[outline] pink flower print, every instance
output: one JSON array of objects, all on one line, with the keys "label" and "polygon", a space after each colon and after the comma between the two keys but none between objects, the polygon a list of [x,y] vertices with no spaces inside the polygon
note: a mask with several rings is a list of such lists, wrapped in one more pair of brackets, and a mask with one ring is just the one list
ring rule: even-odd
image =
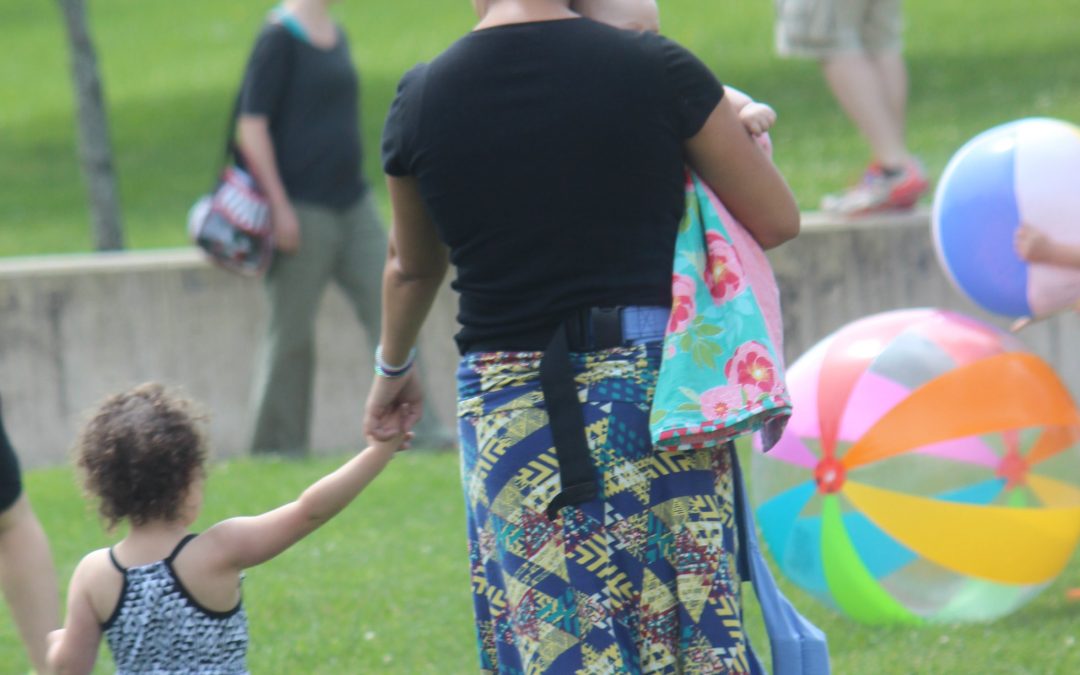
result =
[{"label": "pink flower print", "polygon": [[668,334],[685,331],[695,316],[696,312],[694,297],[696,286],[693,278],[687,275],[675,273],[673,277],[672,289],[673,299],[673,305],[667,329]]},{"label": "pink flower print", "polygon": [[721,304],[733,298],[741,292],[745,285],[745,274],[735,249],[719,232],[710,231],[706,233],[707,253],[707,259],[705,276],[706,282],[715,303]]},{"label": "pink flower print", "polygon": [[745,388],[749,397],[754,398],[760,394],[772,394],[779,384],[777,369],[767,350],[762,344],[755,342],[749,342],[740,346],[725,366],[724,373],[730,382],[739,384]]},{"label": "pink flower print", "polygon": [[707,421],[724,421],[735,407],[730,403],[740,401],[740,387],[736,385],[722,385],[708,390],[700,394],[699,401],[702,414]]}]

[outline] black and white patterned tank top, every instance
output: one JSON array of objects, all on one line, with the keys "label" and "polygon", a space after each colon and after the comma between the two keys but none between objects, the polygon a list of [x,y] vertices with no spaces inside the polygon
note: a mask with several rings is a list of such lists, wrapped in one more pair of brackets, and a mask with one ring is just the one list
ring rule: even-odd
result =
[{"label": "black and white patterned tank top", "polygon": [[130,569],[121,566],[110,548],[110,559],[124,577],[120,599],[112,615],[102,626],[119,675],[163,675],[182,674],[223,675],[247,674],[246,655],[248,640],[247,616],[240,601],[231,611],[217,612],[202,607],[186,589],[173,569],[172,563],[184,546],[197,535],[184,537],[167,559]]}]

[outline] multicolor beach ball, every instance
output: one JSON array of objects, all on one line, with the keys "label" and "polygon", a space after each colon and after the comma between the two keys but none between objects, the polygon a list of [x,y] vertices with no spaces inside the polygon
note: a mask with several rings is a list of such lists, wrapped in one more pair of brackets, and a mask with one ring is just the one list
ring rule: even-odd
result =
[{"label": "multicolor beach ball", "polygon": [[1043,317],[1080,301],[1080,271],[1022,261],[1014,250],[1014,234],[1022,223],[1034,227],[1060,242],[1080,245],[1080,129],[1072,124],[1048,118],[1029,118],[994,127],[970,140],[950,160],[935,192],[932,219],[933,238],[942,267],[958,289],[985,310],[1009,317]]},{"label": "multicolor beach ball", "polygon": [[882,313],[852,323],[820,342],[790,367],[787,380],[795,411],[781,440],[768,454],[753,453],[752,488],[756,516],[767,545],[783,573],[808,592],[859,621],[876,624],[991,620],[1017,609],[1050,583],[1064,569],[1080,538],[1080,413],[1065,387],[1045,362],[1024,350],[1012,336],[963,315],[929,308]]}]

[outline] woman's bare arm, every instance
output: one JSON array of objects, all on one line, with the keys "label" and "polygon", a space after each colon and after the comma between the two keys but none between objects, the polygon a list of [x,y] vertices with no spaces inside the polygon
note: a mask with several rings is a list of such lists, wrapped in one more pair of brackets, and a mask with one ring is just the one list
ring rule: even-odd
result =
[{"label": "woman's bare arm", "polygon": [[685,147],[691,166],[712,189],[731,212],[765,249],[774,248],[798,235],[800,227],[800,214],[792,192],[774,165],[757,146],[743,126],[732,104],[726,98],[721,100],[700,131],[686,142]]},{"label": "woman's bare arm", "polygon": [[382,340],[383,355],[389,363],[400,363],[404,361],[415,342],[448,268],[448,249],[439,239],[421,197],[415,178],[388,177],[388,185],[393,211],[393,218],[387,262],[384,270]]},{"label": "woman's bare arm", "polygon": [[299,224],[280,175],[272,139],[269,130],[269,118],[261,115],[241,115],[238,122],[238,144],[248,167],[270,204],[274,228],[274,239],[276,247],[285,252],[294,252],[299,248],[300,240]]},{"label": "woman's bare arm", "polygon": [[[381,343],[383,360],[392,365],[405,363],[442,283],[449,263],[448,249],[439,239],[434,225],[424,204],[415,178],[388,176],[388,186],[393,208],[393,220],[387,261],[384,269]],[[376,438],[384,438],[410,430],[422,415],[422,396],[415,368],[402,378],[375,377],[365,411],[365,432]]]}]

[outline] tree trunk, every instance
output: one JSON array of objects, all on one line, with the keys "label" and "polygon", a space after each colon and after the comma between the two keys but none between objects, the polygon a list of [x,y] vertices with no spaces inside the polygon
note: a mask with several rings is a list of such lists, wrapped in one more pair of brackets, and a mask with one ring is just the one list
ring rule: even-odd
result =
[{"label": "tree trunk", "polygon": [[70,47],[72,75],[76,99],[80,161],[87,187],[93,226],[94,243],[97,250],[118,250],[123,248],[123,231],[105,107],[95,51],[87,26],[84,0],[58,0],[65,22]]}]

